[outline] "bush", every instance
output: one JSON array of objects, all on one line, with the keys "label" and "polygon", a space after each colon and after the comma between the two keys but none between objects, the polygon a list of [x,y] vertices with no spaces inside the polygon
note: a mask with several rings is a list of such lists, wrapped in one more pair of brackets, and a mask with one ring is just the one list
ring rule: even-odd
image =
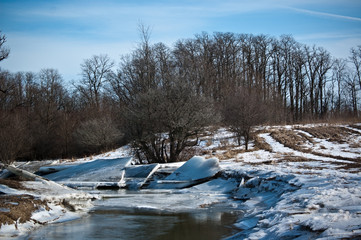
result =
[{"label": "bush", "polygon": [[178,161],[180,154],[186,148],[198,144],[197,137],[201,130],[217,119],[216,115],[213,110],[212,102],[204,97],[198,96],[187,87],[189,86],[178,83],[170,86],[156,89],[151,89],[144,93],[138,94],[133,101],[129,103],[125,112],[126,123],[125,128],[126,133],[133,142],[133,146],[138,153],[138,157],[144,157],[147,162],[173,162]]},{"label": "bush", "polygon": [[92,152],[94,151],[98,152],[102,150],[108,150],[113,147],[118,143],[122,136],[120,131],[109,117],[103,117],[99,118],[88,120],[80,124],[80,125],[76,131],[74,136],[79,145],[86,151]]}]

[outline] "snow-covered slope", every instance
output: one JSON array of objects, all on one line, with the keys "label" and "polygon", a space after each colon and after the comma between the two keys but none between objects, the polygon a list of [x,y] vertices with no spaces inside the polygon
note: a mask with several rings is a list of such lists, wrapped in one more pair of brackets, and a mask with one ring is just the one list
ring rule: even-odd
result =
[{"label": "snow-covered slope", "polygon": [[[361,130],[343,125],[335,125],[331,127],[341,128],[344,139],[337,141],[311,135],[303,129],[325,127],[324,125],[309,125],[265,127],[258,136],[269,148],[257,149],[255,142],[250,143],[250,151],[244,151],[244,146],[237,146],[233,134],[224,129],[220,129],[214,134],[201,139],[201,148],[207,150],[200,159],[189,161],[188,166],[182,163],[160,164],[158,171],[172,170],[175,172],[166,179],[172,181],[194,180],[193,177],[209,177],[222,170],[219,178],[183,190],[157,190],[149,194],[151,190],[140,190],[140,194],[126,193],[126,196],[111,198],[103,204],[113,207],[144,209],[152,209],[158,211],[187,211],[219,204],[223,204],[242,212],[235,224],[239,231],[228,239],[357,239],[361,237],[361,165],[359,153],[361,153]],[[115,153],[108,155],[109,160],[80,159],[83,167],[72,167],[50,175],[53,180],[72,180],[76,181],[91,180],[101,181],[109,180],[109,176],[118,176],[119,169],[114,168],[120,161],[110,159],[120,156]],[[279,130],[289,131],[300,138],[308,139],[293,148],[287,143],[288,147],[273,137],[272,133]],[[28,187],[39,188],[36,183],[29,182]],[[212,160],[207,163],[202,160],[218,157],[219,161]],[[0,185],[0,191],[12,191]],[[347,127],[353,130],[348,132]]]}]

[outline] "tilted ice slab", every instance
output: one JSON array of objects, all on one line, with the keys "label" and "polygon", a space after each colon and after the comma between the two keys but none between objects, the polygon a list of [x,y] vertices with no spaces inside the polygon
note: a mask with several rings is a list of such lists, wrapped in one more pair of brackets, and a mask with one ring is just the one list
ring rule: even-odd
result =
[{"label": "tilted ice slab", "polygon": [[218,173],[220,170],[219,164],[219,160],[216,158],[205,159],[204,157],[196,156],[194,156],[185,163],[165,179],[166,180],[173,180],[184,181],[197,180],[211,177]]},{"label": "tilted ice slab", "polygon": [[207,181],[213,177],[221,170],[219,164],[219,160],[216,158],[205,159],[204,157],[194,156],[177,169],[171,174],[163,180],[158,180],[150,184],[149,188],[177,189],[182,188],[193,186]]},{"label": "tilted ice slab", "polygon": [[124,169],[131,164],[132,157],[128,157],[124,158],[106,159],[101,159],[77,165],[58,172],[47,175],[45,177],[51,180],[55,181],[59,181],[88,182],[119,182],[124,175]]},{"label": "tilted ice slab", "polygon": [[141,165],[132,166],[126,167],[125,172],[125,178],[124,178],[126,186],[129,189],[137,189],[142,187],[155,172],[159,169],[160,165],[160,164],[156,163],[155,164]]}]

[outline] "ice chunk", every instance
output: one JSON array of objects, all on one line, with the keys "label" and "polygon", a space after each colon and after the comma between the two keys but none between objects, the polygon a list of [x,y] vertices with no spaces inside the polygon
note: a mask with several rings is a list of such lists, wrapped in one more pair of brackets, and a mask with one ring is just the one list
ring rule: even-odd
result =
[{"label": "ice chunk", "polygon": [[125,182],[126,186],[130,189],[137,189],[142,187],[155,172],[159,169],[160,165],[158,164],[150,164],[148,165],[130,166],[125,169]]},{"label": "ice chunk", "polygon": [[44,175],[53,173],[61,171],[78,165],[79,164],[62,164],[64,165],[60,165],[44,166],[40,167],[36,174],[40,175]]},{"label": "ice chunk", "polygon": [[188,181],[196,180],[213,177],[215,175],[220,171],[219,162],[220,161],[216,158],[205,159],[204,157],[196,156],[194,156],[175,171],[164,180],[172,180],[185,181],[190,180]]},{"label": "ice chunk", "polygon": [[236,227],[244,230],[250,229],[256,226],[258,222],[259,218],[255,217],[251,218],[243,220],[242,221],[235,224]]},{"label": "ice chunk", "polygon": [[156,163],[156,164],[141,165],[131,166],[127,167],[125,170],[125,177],[128,178],[145,178],[149,176],[153,171],[158,169],[160,165]]},{"label": "ice chunk", "polygon": [[122,176],[122,172],[126,166],[130,165],[132,158],[128,156],[127,158],[105,159],[101,159],[71,167],[61,171],[47,175],[46,174],[46,178],[55,181],[75,181],[84,182],[88,181],[95,182],[103,182],[120,181]]}]

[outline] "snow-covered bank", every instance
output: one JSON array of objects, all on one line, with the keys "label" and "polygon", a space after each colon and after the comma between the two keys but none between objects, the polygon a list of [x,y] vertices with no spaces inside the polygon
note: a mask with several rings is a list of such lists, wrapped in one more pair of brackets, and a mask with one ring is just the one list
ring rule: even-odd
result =
[{"label": "snow-covered bank", "polygon": [[[234,197],[243,201],[239,208],[244,210],[245,214],[235,225],[242,231],[229,239],[294,239],[298,238],[303,239],[341,239],[352,237],[361,236],[361,178],[360,174],[351,174],[338,172],[333,170],[329,171],[324,169],[315,174],[295,168],[270,165],[257,167],[245,165],[239,168],[239,174],[250,179],[234,191]],[[235,168],[234,164],[228,163],[225,169],[234,174]]]},{"label": "snow-covered bank", "polygon": [[0,209],[3,224],[0,227],[0,238],[8,239],[9,237],[20,236],[25,234],[35,228],[51,223],[56,223],[73,220],[84,216],[92,207],[91,199],[98,197],[95,195],[91,195],[87,193],[74,190],[51,182],[31,181],[23,182],[25,189],[21,190],[8,187],[8,186],[0,184],[0,191],[2,194],[0,195],[1,205],[7,206]]},{"label": "snow-covered bank", "polygon": [[[361,152],[361,132],[341,130],[345,139],[334,140],[314,136],[304,131],[306,126],[280,126],[267,128],[258,135],[270,147],[266,149],[256,149],[254,142],[249,143],[251,151],[244,151],[243,147],[235,146],[234,136],[225,129],[221,129],[214,135],[206,136],[200,141],[208,151],[204,156],[195,158],[182,168],[183,163],[177,163],[142,166],[128,166],[129,174],[125,173],[125,178],[130,184],[135,178],[143,183],[145,178],[151,177],[149,181],[158,181],[160,176],[164,176],[163,180],[178,181],[193,180],[193,176],[206,177],[206,182],[183,189],[160,189],[122,190],[110,192],[93,190],[92,193],[101,195],[106,199],[92,202],[95,207],[133,211],[145,211],[166,213],[200,211],[219,207],[240,214],[234,225],[239,231],[228,239],[356,239],[361,236],[361,165],[357,153]],[[68,168],[54,175],[54,180],[81,180],[118,181],[117,172],[126,171],[128,167],[116,165],[122,161],[116,158],[124,157],[124,151],[121,149],[112,153],[112,157],[109,161],[97,156],[87,161],[83,159],[72,164],[79,166],[83,163],[86,168],[73,167],[74,172]],[[35,217],[34,226],[41,226],[36,221],[54,222],[59,214],[64,214],[59,220],[77,216],[78,212],[72,212],[62,206],[62,199],[78,199],[86,212],[89,207],[88,203],[89,196],[74,190],[62,192],[55,189],[51,192],[42,182],[28,182],[25,186],[35,189],[32,194],[41,200],[49,201],[54,213],[43,207]],[[272,136],[274,129],[287,131],[309,140],[299,144],[309,148],[316,146],[314,151],[303,151],[301,147],[287,147]],[[0,191],[10,194],[24,194],[24,191],[9,189],[1,186]],[[101,169],[91,170],[92,174],[86,172],[101,165]],[[223,160],[215,161],[215,156],[221,156]],[[307,129],[320,126],[306,125]],[[105,175],[108,171],[115,179]],[[149,173],[155,173],[156,177],[152,178]],[[193,171],[196,166],[200,166],[197,171]],[[204,160],[214,158],[208,162]]]}]

